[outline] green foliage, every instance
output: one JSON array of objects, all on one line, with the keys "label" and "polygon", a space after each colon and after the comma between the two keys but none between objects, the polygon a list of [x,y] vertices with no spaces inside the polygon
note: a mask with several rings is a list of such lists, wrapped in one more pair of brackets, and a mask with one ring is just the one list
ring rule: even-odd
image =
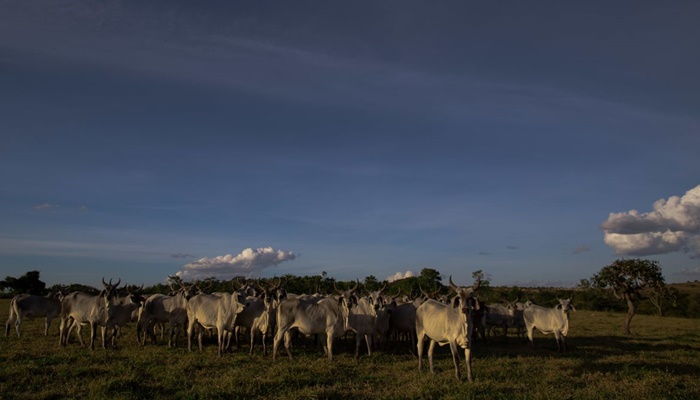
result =
[{"label": "green foliage", "polygon": [[46,284],[38,278],[41,276],[39,271],[30,271],[18,278],[7,276],[4,281],[0,281],[0,292],[4,292],[9,298],[19,294],[25,294],[44,295],[46,292]]},{"label": "green foliage", "polygon": [[659,263],[657,261],[641,259],[619,259],[608,266],[604,267],[592,277],[592,281],[595,286],[599,288],[607,288],[611,290],[616,297],[622,300],[630,298],[641,298],[641,293],[643,289],[649,289],[654,290],[666,285]]}]

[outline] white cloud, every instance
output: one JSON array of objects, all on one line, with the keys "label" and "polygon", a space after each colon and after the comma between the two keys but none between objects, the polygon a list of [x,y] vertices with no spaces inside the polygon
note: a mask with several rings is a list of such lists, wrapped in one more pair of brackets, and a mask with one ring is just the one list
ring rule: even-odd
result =
[{"label": "white cloud", "polygon": [[37,205],[33,207],[35,210],[40,211],[44,211],[53,212],[60,207],[58,205],[54,205],[47,203],[42,203],[44,204]]},{"label": "white cloud", "polygon": [[646,213],[641,213],[635,209],[627,212],[611,213],[608,218],[601,226],[605,232],[604,240],[607,245],[615,249],[616,253],[623,255],[646,255],[661,254],[679,251],[691,253],[692,259],[700,255],[700,185],[686,192],[682,197],[672,196],[667,200],[661,198],[652,205],[653,211]]},{"label": "white cloud", "polygon": [[392,275],[387,277],[387,282],[391,282],[402,279],[415,276],[415,273],[409,270],[404,273],[400,272],[398,272]]},{"label": "white cloud", "polygon": [[183,266],[183,269],[175,274],[186,280],[194,280],[212,277],[223,279],[228,279],[240,275],[247,275],[269,267],[276,266],[285,261],[295,260],[296,256],[292,251],[275,250],[271,247],[266,247],[257,249],[247,248],[237,255],[228,254],[211,258],[203,258]]}]

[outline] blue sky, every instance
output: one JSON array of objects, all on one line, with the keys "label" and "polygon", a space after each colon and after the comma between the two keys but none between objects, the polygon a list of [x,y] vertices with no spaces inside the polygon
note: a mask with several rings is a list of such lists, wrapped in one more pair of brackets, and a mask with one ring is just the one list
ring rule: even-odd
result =
[{"label": "blue sky", "polygon": [[572,284],[620,257],[646,257],[660,261],[668,281],[700,279],[700,165],[700,52],[697,2],[536,2],[491,2],[355,1],[351,2],[183,1],[0,1],[0,275],[17,275],[38,268],[47,284],[77,282],[97,285],[102,276],[151,285],[178,271],[187,278],[242,273],[258,276],[327,273],[339,279],[391,276],[430,267],[460,282],[470,282],[473,270],[489,272],[495,284]]}]

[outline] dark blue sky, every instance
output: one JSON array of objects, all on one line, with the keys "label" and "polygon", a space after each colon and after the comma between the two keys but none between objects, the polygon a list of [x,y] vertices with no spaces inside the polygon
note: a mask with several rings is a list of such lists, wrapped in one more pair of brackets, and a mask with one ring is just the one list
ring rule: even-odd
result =
[{"label": "dark blue sky", "polygon": [[495,284],[576,283],[621,256],[657,258],[672,282],[699,278],[700,222],[700,129],[700,31],[698,2],[537,2],[324,2],[36,1],[0,1],[0,274],[15,275],[39,268],[45,281],[97,284],[103,275],[152,284],[178,271],[190,278],[238,273],[260,276],[327,273],[340,279],[390,276],[431,267],[464,283],[477,268],[491,274]]}]

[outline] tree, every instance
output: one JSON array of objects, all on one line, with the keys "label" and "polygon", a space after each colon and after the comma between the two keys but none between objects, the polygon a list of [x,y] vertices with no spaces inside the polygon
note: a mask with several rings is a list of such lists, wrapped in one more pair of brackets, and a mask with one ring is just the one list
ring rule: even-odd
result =
[{"label": "tree", "polygon": [[646,294],[651,303],[656,307],[659,316],[665,316],[664,311],[664,307],[669,301],[675,308],[679,292],[676,288],[668,286],[662,283],[654,287],[650,287]]},{"label": "tree", "polygon": [[439,271],[431,268],[422,268],[420,275],[417,279],[420,286],[423,290],[437,292],[442,289],[441,278]]},{"label": "tree", "polygon": [[18,278],[7,276],[5,280],[0,281],[0,291],[4,291],[9,289],[12,295],[23,294],[45,295],[46,284],[39,279],[40,273],[39,271],[30,271]]},{"label": "tree", "polygon": [[636,311],[636,306],[635,302],[642,300],[642,291],[646,289],[657,289],[661,287],[665,287],[665,281],[660,267],[658,261],[639,259],[619,259],[611,264],[603,268],[590,279],[596,287],[610,289],[616,298],[627,303],[628,308],[628,312],[624,321],[623,326],[625,334],[630,335],[630,323]]}]

